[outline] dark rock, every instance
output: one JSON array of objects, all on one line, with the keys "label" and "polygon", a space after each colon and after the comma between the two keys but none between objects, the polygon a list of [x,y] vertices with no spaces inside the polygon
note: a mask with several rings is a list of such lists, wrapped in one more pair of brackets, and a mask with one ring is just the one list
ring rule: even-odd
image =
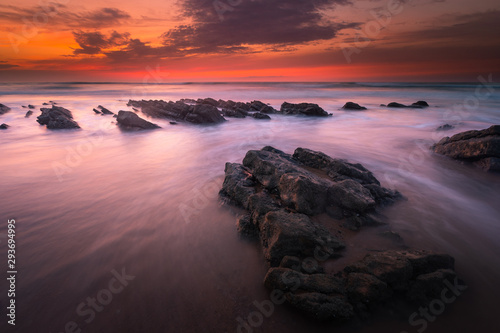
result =
[{"label": "dark rock", "polygon": [[268,105],[266,105],[259,111],[262,113],[269,114],[273,114],[278,112],[277,110],[272,107]]},{"label": "dark rock", "polygon": [[395,102],[392,102],[388,104],[387,107],[396,108],[404,108],[408,107],[406,105]]},{"label": "dark rock", "polygon": [[52,108],[41,108],[40,110],[42,111],[41,115],[37,117],[37,122],[43,125],[47,125],[47,129],[69,129],[80,128],[77,122],[74,121],[71,111],[59,106],[52,105]]},{"label": "dark rock", "polygon": [[449,281],[452,285],[457,277],[455,272],[450,269],[440,269],[433,272],[417,276],[415,280],[411,282],[409,289],[406,296],[409,300],[422,304],[427,304],[434,299],[440,299],[442,292],[446,287],[445,281]]},{"label": "dark rock", "polygon": [[260,225],[260,237],[263,248],[264,255],[271,266],[278,266],[283,258],[288,255],[293,256],[314,256],[314,252],[317,248],[333,256],[341,249],[344,248],[344,244],[329,233],[325,228],[320,225],[313,224],[307,216],[302,214],[290,213],[283,210],[268,212]]},{"label": "dark rock", "polygon": [[100,105],[96,108],[101,111],[102,114],[106,115],[110,115],[115,114],[109,110],[101,105]]},{"label": "dark rock", "polygon": [[93,108],[93,111],[97,114],[101,114],[101,111],[100,111],[95,108]]},{"label": "dark rock", "polygon": [[240,216],[237,220],[237,229],[240,235],[241,235],[250,239],[258,239],[259,237],[259,230],[257,226],[252,222],[252,219],[250,214],[245,214]]},{"label": "dark rock", "polygon": [[270,120],[272,118],[266,114],[259,112],[257,112],[252,114],[252,117],[256,119],[266,120]]},{"label": "dark rock", "polygon": [[35,106],[30,104],[29,103],[28,108],[33,109],[35,109]]},{"label": "dark rock", "polygon": [[249,107],[250,105],[250,110],[255,111],[261,111],[264,107],[268,106],[266,104],[260,101],[255,100],[255,101],[250,102]]},{"label": "dark rock", "polygon": [[454,159],[471,162],[487,171],[500,171],[500,125],[495,125],[480,131],[475,130],[463,132],[450,137],[446,137],[430,148],[436,153],[450,157]]},{"label": "dark rock", "polygon": [[185,120],[189,122],[198,124],[211,123],[219,123],[225,121],[224,117],[220,113],[216,107],[208,104],[203,104],[199,105],[195,105],[191,113],[187,114]]},{"label": "dark rock", "polygon": [[27,106],[23,105],[22,104],[22,108],[27,108]]},{"label": "dark rock", "polygon": [[248,112],[241,109],[230,109],[224,108],[221,110],[222,114],[226,117],[243,118],[245,118],[248,114]]},{"label": "dark rock", "polygon": [[309,103],[305,103],[295,104],[284,102],[281,106],[280,112],[287,115],[297,115],[316,116],[320,116],[325,117],[329,114],[320,107],[316,104]]},{"label": "dark rock", "polygon": [[52,104],[44,102],[45,103],[41,104],[47,106]]},{"label": "dark rock", "polygon": [[212,98],[206,98],[204,99],[199,99],[195,102],[198,104],[203,104],[210,105],[216,107],[220,106],[219,105],[218,101]]},{"label": "dark rock", "polygon": [[30,110],[26,112],[25,117],[26,118],[30,117],[33,113],[34,112]]},{"label": "dark rock", "polygon": [[[188,98],[184,98],[178,101],[181,101],[179,102],[190,104],[196,104],[197,102],[196,100]],[[200,100],[201,102],[201,99]]]},{"label": "dark rock", "polygon": [[341,108],[348,110],[367,110],[367,108],[359,105],[359,104],[352,102],[348,102]]},{"label": "dark rock", "polygon": [[159,126],[143,119],[138,116],[134,112],[128,111],[118,111],[117,122],[121,129],[126,130],[138,130],[155,129],[160,128]]},{"label": "dark rock", "polygon": [[4,114],[11,110],[11,108],[5,105],[0,103],[0,115]]},{"label": "dark rock", "polygon": [[176,125],[179,123],[172,121],[168,123],[171,125]]},{"label": "dark rock", "polygon": [[364,273],[349,273],[347,276],[347,280],[346,287],[349,301],[355,303],[361,302],[362,303],[370,303],[382,301],[392,296],[392,292],[388,287],[387,283],[380,280],[373,275]]},{"label": "dark rock", "polygon": [[412,107],[429,107],[429,104],[425,101],[418,101],[414,103],[413,102]]},{"label": "dark rock", "polygon": [[0,129],[4,130],[9,128],[10,126],[7,124],[3,123],[0,125]]},{"label": "dark rock", "polygon": [[134,112],[138,112],[140,111],[136,108],[132,108]]},{"label": "dark rock", "polygon": [[445,124],[445,125],[440,126],[435,130],[439,131],[450,130],[455,128],[454,126],[449,124]]},{"label": "dark rock", "polygon": [[219,193],[221,196],[244,208],[248,208],[248,201],[250,196],[256,193],[255,185],[256,184],[248,169],[240,164],[232,163],[226,163],[225,168],[225,178],[221,189]]},{"label": "dark rock", "polygon": [[287,293],[286,296],[287,301],[292,305],[301,310],[314,319],[322,321],[329,320],[344,321],[350,319],[354,316],[354,311],[352,305],[346,301],[346,297],[337,295],[331,296],[320,293],[313,293],[303,293],[301,294]]},{"label": "dark rock", "polygon": [[225,118],[223,117],[215,106],[208,104],[202,104],[190,105],[180,101],[174,102],[168,102],[155,100],[145,101],[144,100],[140,101],[129,100],[127,106],[140,107],[142,112],[151,117],[158,118],[165,118],[177,121],[185,121],[197,124],[210,124],[219,123],[225,121]]}]

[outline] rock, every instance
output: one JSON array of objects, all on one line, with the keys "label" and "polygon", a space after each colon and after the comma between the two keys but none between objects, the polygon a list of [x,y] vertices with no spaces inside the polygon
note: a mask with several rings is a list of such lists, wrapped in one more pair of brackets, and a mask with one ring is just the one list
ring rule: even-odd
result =
[{"label": "rock", "polygon": [[182,98],[184,99],[179,100],[180,102],[190,104],[195,104],[198,102],[194,99],[186,98]]},{"label": "rock", "polygon": [[97,114],[101,114],[101,111],[100,111],[95,108],[93,108],[93,111]]},{"label": "rock", "polygon": [[359,104],[352,102],[348,102],[341,108],[348,110],[367,110],[367,108],[359,105]]},{"label": "rock", "polygon": [[22,104],[22,108],[27,108],[27,106],[23,105]]},{"label": "rock", "polygon": [[25,119],[26,118],[30,117],[33,113],[33,111],[29,110],[28,110],[25,115]]},{"label": "rock", "polygon": [[0,115],[4,114],[11,110],[11,108],[5,105],[0,103]]},{"label": "rock", "polygon": [[140,111],[136,108],[132,108],[134,112],[138,112]]},{"label": "rock", "polygon": [[30,104],[29,103],[28,108],[33,109],[35,109],[35,106]]},{"label": "rock", "polygon": [[0,129],[4,130],[9,128],[10,126],[7,124],[3,123],[0,125]]},{"label": "rock", "polygon": [[392,103],[387,104],[387,107],[396,108],[404,108],[408,107],[406,105],[395,102],[390,102]]},{"label": "rock", "polygon": [[134,112],[128,111],[118,111],[117,122],[121,129],[126,130],[137,130],[156,129],[161,127],[143,119],[138,116]]},{"label": "rock", "polygon": [[309,103],[305,103],[295,104],[284,102],[281,106],[280,112],[287,115],[297,115],[316,116],[320,116],[325,117],[329,114],[320,107],[316,104]]},{"label": "rock", "polygon": [[301,294],[287,293],[286,296],[287,301],[292,305],[301,310],[314,319],[322,321],[329,320],[344,321],[350,319],[354,316],[354,311],[352,305],[346,301],[345,297],[341,296],[331,296],[320,293],[303,293]]},{"label": "rock", "polygon": [[440,126],[435,130],[439,131],[450,130],[455,128],[454,126],[449,124],[445,124],[445,125]]},{"label": "rock", "polygon": [[252,117],[256,119],[266,120],[270,120],[272,118],[266,114],[259,112],[257,112],[252,114]]},{"label": "rock", "polygon": [[195,102],[198,104],[203,104],[210,105],[218,108],[219,104],[215,99],[211,98],[206,98],[204,99],[199,99]]},{"label": "rock", "polygon": [[[101,105],[100,105],[96,108],[104,115],[113,115],[114,113],[109,110]],[[95,109],[94,110],[95,112]]]},{"label": "rock", "polygon": [[252,222],[252,219],[250,214],[245,214],[240,216],[237,220],[237,229],[240,235],[250,239],[258,239],[259,235],[259,230],[257,226]]},{"label": "rock", "polygon": [[185,120],[189,122],[198,124],[211,123],[219,123],[225,121],[224,117],[220,113],[216,107],[208,104],[203,104],[199,105],[195,105],[191,113],[186,116]]},{"label": "rock", "polygon": [[246,208],[248,207],[248,201],[250,196],[256,193],[255,185],[256,184],[253,177],[250,173],[248,169],[240,164],[232,163],[226,163],[225,170],[225,178],[221,189],[219,193],[222,197],[239,206]]},{"label": "rock", "polygon": [[494,125],[489,128],[479,131],[475,130],[463,132],[450,137],[446,137],[430,148],[434,151],[439,154],[447,156],[454,159],[470,162],[487,171],[496,172],[500,171],[500,125]]},{"label": "rock", "polygon": [[171,125],[176,125],[179,123],[172,121],[168,123]]},{"label": "rock", "polygon": [[277,110],[272,107],[268,105],[266,105],[259,111],[262,113],[269,114],[273,114],[278,112]]},{"label": "rock", "polygon": [[248,115],[248,112],[241,109],[231,109],[223,108],[221,112],[225,117],[244,118]]},{"label": "rock", "polygon": [[260,237],[265,258],[271,266],[278,266],[285,256],[312,257],[316,248],[320,249],[331,256],[334,256],[340,249],[344,248],[344,244],[329,233],[325,228],[320,225],[313,224],[307,216],[303,214],[290,213],[283,210],[268,212],[259,227],[260,231]]},{"label": "rock", "polygon": [[42,111],[41,115],[37,117],[37,122],[43,125],[47,125],[47,129],[69,129],[80,128],[77,122],[74,121],[71,111],[59,106],[52,105],[52,108],[41,108],[40,110]]},{"label": "rock", "polygon": [[429,104],[425,101],[418,101],[414,103],[413,102],[412,107],[429,107]]},{"label": "rock", "polygon": [[380,280],[373,275],[364,273],[348,273],[346,287],[349,301],[353,303],[370,303],[382,301],[392,296],[392,292],[388,287],[387,283]]},{"label": "rock", "polygon": [[255,111],[261,111],[264,107],[268,106],[266,104],[260,101],[255,100],[255,101],[250,102],[249,107],[250,105],[250,110]]},{"label": "rock", "polygon": [[427,304],[434,299],[441,299],[441,294],[446,287],[445,280],[452,284],[457,277],[455,272],[450,269],[440,269],[433,272],[417,276],[415,280],[411,282],[409,289],[406,296],[411,301],[422,304]]},{"label": "rock", "polygon": [[47,106],[52,104],[44,102],[42,105]]},{"label": "rock", "polygon": [[220,113],[216,107],[210,104],[206,104],[207,100],[198,100],[202,103],[190,105],[180,101],[174,102],[169,102],[153,100],[147,101],[137,101],[131,100],[126,104],[129,106],[140,107],[142,112],[151,117],[160,118],[165,118],[177,121],[184,121],[197,124],[213,124],[225,121],[225,118]]}]

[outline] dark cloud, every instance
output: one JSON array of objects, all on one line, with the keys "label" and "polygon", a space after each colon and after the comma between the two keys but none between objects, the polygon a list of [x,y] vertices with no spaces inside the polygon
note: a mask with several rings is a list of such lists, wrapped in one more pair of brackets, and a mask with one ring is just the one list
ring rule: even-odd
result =
[{"label": "dark cloud", "polygon": [[113,47],[125,45],[129,43],[130,33],[123,33],[121,34],[115,31],[112,32],[109,37],[106,36],[100,32],[92,32],[74,31],[73,33],[75,40],[78,44],[81,47],[76,49],[72,52],[76,55],[82,54],[93,55],[102,53],[103,49],[107,49]]},{"label": "dark cloud", "polygon": [[20,67],[17,65],[11,64],[6,61],[0,61],[0,70],[11,69],[11,68]]},{"label": "dark cloud", "polygon": [[235,0],[231,1],[195,0],[185,0],[183,4],[183,15],[194,23],[187,25],[181,25],[164,33],[162,37],[165,45],[176,47],[189,54],[200,53],[219,53],[240,51],[249,52],[249,46],[261,45],[273,46],[274,50],[290,50],[289,46],[299,45],[315,41],[326,40],[334,38],[339,30],[357,27],[358,23],[333,23],[323,17],[320,9],[339,4],[345,5],[350,2],[346,0],[320,0],[312,1],[294,0],[290,1],[274,0]]},{"label": "dark cloud", "polygon": [[114,26],[121,25],[131,18],[128,13],[116,8],[102,8],[91,11],[74,12],[68,11],[66,6],[56,3],[50,3],[31,7],[21,7],[10,5],[0,5],[0,21],[23,24],[24,21],[33,22],[37,27],[48,26],[57,26],[64,30],[78,28],[82,29],[87,28],[95,28],[95,29]]}]

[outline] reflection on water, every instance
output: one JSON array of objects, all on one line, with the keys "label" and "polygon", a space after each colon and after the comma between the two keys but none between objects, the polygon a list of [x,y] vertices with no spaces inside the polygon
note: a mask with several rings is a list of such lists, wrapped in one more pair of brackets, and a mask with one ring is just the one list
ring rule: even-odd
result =
[{"label": "reflection on water", "polygon": [[[468,282],[469,290],[428,328],[427,332],[491,330],[496,312],[495,300],[500,296],[499,221],[500,178],[431,154],[426,148],[442,136],[500,123],[498,94],[483,102],[481,108],[456,121],[457,129],[436,135],[435,128],[444,123],[444,113],[474,90],[466,87],[446,89],[359,87],[270,86],[253,84],[249,86],[209,85],[149,86],[140,92],[150,98],[172,99],[206,97],[242,100],[260,99],[277,107],[285,100],[316,102],[334,115],[325,119],[273,116],[273,120],[234,119],[217,126],[170,125],[165,120],[154,120],[163,130],[139,133],[122,133],[112,123],[113,117],[95,115],[91,109],[100,104],[113,110],[126,109],[125,102],[137,88],[129,85],[85,85],[35,94],[41,87],[28,87],[25,94],[13,94],[5,90],[0,102],[14,108],[0,119],[13,127],[0,134],[1,155],[0,166],[0,218],[16,218],[18,250],[18,324],[15,332],[64,332],[66,323],[73,321],[85,332],[236,332],[237,320],[256,310],[252,303],[270,297],[262,284],[266,269],[259,246],[240,239],[235,231],[233,210],[219,205],[216,194],[222,182],[225,162],[240,162],[247,150],[272,145],[289,153],[299,146],[322,151],[330,155],[361,163],[374,172],[383,185],[398,189],[408,199],[386,209],[385,214],[393,230],[398,231],[409,246],[448,252],[456,257],[458,273]],[[404,318],[379,319],[363,327],[316,325],[282,306],[254,332],[354,331],[373,332],[416,331]],[[82,130],[72,131],[48,131],[34,121],[37,113],[26,119],[21,105],[38,105],[53,99],[72,111]],[[79,305],[108,287],[114,273],[123,269],[135,278],[88,322],[76,312]],[[388,110],[377,105],[395,100],[408,103],[425,98],[434,106],[425,110]],[[351,99],[370,108],[367,112],[344,112],[337,109]],[[7,294],[4,282],[0,287],[1,296]],[[6,223],[1,223],[0,233],[6,234]],[[4,239],[0,237],[2,253],[6,250]]]}]

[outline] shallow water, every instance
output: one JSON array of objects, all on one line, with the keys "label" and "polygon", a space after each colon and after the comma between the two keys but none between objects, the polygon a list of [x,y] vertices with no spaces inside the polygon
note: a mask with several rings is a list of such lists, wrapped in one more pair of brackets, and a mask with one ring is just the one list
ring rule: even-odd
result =
[{"label": "shallow water", "polygon": [[[67,322],[75,322],[83,332],[236,332],[239,318],[246,318],[256,310],[254,302],[270,298],[262,283],[266,268],[258,245],[240,239],[236,233],[234,209],[219,205],[216,195],[222,183],[225,162],[241,162],[246,151],[270,145],[290,153],[297,147],[305,147],[362,164],[373,172],[384,186],[399,190],[407,199],[385,209],[384,213],[391,229],[400,233],[408,246],[447,252],[456,257],[456,270],[470,288],[427,327],[426,332],[469,331],[498,332],[496,303],[500,296],[500,242],[500,177],[429,153],[428,147],[442,137],[471,129],[481,129],[500,122],[500,86],[489,87],[495,92],[487,97],[474,94],[478,85],[435,85],[277,84],[191,84],[187,85],[62,84],[0,85],[0,102],[12,107],[12,111],[0,117],[0,122],[13,126],[0,134],[0,219],[0,253],[6,253],[6,220],[15,217],[17,228],[17,324],[13,332],[64,332]],[[208,97],[246,101],[258,99],[277,107],[284,101],[317,103],[334,116],[323,119],[274,115],[272,120],[232,119],[217,126],[170,125],[164,120],[152,120],[163,129],[147,132],[125,133],[115,128],[112,117],[95,115],[92,108],[100,104],[114,111],[130,109],[125,105],[128,99],[176,99]],[[361,326],[314,324],[285,306],[277,306],[274,313],[254,328],[253,332],[402,332],[416,332],[419,326],[411,326],[406,315],[382,314]],[[51,100],[69,109],[83,129],[74,131],[49,131],[35,122],[42,103]],[[105,297],[111,279],[123,269],[134,279],[93,315],[76,313],[80,304],[98,296]],[[422,99],[427,100],[432,106],[426,109],[387,109],[378,105],[395,101],[409,104]],[[373,236],[379,229],[371,228],[359,233],[352,241],[362,248],[371,248],[377,244]],[[350,99],[370,108],[364,112],[346,112],[338,109]],[[0,284],[0,306],[5,307],[7,284]],[[436,132],[436,128],[446,122],[457,126],[452,131]],[[34,115],[24,119],[27,104],[37,105]],[[0,328],[7,322],[2,314]],[[2,282],[7,276],[2,268]]]}]

